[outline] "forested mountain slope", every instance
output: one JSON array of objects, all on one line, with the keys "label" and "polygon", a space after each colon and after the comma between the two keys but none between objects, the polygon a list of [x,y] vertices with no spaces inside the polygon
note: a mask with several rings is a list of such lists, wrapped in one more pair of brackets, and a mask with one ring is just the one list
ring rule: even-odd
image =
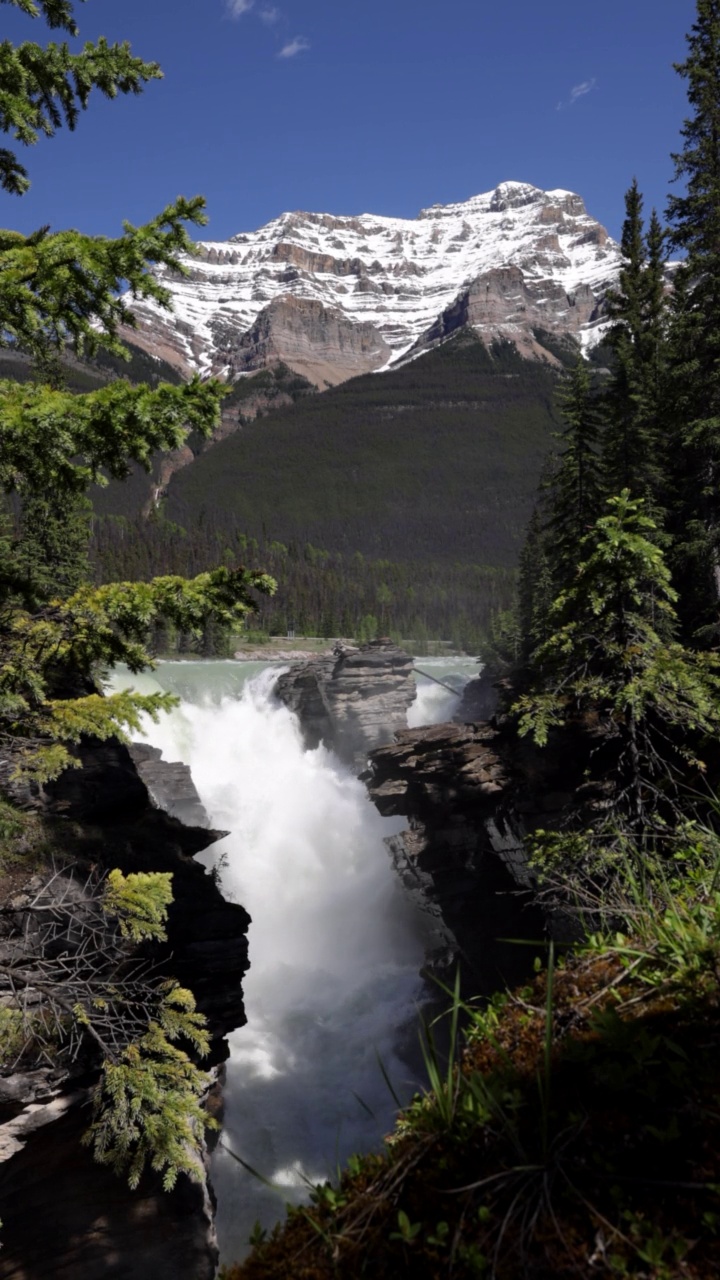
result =
[{"label": "forested mountain slope", "polygon": [[[218,443],[170,480],[161,514],[189,532],[210,528],[289,542],[310,543],[329,551],[402,560],[513,566],[516,562],[518,547],[557,420],[553,399],[558,373],[545,362],[523,360],[511,344],[498,344],[489,351],[475,334],[467,330],[435,350],[394,371],[356,378],[323,394],[304,397],[291,406],[243,424],[241,431]],[[146,485],[112,486],[96,495],[97,514],[133,516],[147,493]]]}]

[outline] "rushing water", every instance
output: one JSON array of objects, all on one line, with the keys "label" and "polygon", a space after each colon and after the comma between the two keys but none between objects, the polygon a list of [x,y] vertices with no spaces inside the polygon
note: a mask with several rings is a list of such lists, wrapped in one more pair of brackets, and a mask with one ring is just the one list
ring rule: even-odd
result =
[{"label": "rushing water", "polygon": [[[248,1024],[230,1037],[223,1144],[213,1157],[212,1178],[218,1197],[217,1226],[223,1259],[240,1258],[255,1220],[269,1226],[284,1213],[284,1203],[305,1198],[309,1184],[330,1177],[350,1152],[373,1149],[392,1125],[394,1105],[379,1059],[401,1098],[409,1096],[417,1082],[415,1018],[424,991],[419,976],[426,940],[423,918],[407,902],[391,868],[384,839],[404,824],[380,817],[360,784],[325,748],[306,753],[295,717],[270,696],[278,669],[237,662],[161,663],[152,677],[116,673],[112,684],[173,691],[182,699],[180,706],[146,731],[146,740],[161,748],[165,759],[187,762],[213,826],[232,832],[205,856],[220,869],[224,893],[245,906],[252,918],[249,936],[251,967],[243,983]],[[434,723],[452,713],[457,697],[431,681],[418,676],[418,696],[409,723]],[[427,658],[419,664],[438,679],[462,682],[476,670],[472,664]],[[230,1153],[234,1152],[273,1186],[247,1173]]]}]

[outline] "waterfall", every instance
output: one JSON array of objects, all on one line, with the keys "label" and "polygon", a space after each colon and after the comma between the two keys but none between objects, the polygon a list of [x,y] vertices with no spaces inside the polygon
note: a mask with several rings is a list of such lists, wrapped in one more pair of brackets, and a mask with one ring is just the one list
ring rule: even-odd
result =
[{"label": "waterfall", "polygon": [[[420,670],[416,671],[417,697],[408,710],[407,723],[410,728],[430,725],[451,720],[457,711],[464,686],[478,674],[478,662],[474,659],[455,659],[422,657],[416,660],[416,665]],[[433,679],[428,679],[422,672],[425,668]]]},{"label": "waterfall", "polygon": [[[182,704],[159,724],[147,726],[146,740],[161,748],[165,759],[187,762],[213,826],[232,833],[208,851],[227,896],[243,904],[252,916],[249,938],[251,968],[243,981],[248,1024],[230,1037],[222,1142],[278,1189],[274,1191],[245,1171],[221,1145],[213,1158],[211,1173],[218,1197],[218,1236],[224,1261],[242,1256],[255,1220],[269,1226],[285,1213],[283,1202],[306,1198],[309,1184],[335,1175],[337,1165],[353,1152],[376,1148],[392,1124],[395,1108],[378,1056],[398,1093],[407,1099],[416,1086],[416,1009],[424,994],[420,971],[426,943],[423,919],[407,901],[392,869],[383,839],[404,824],[380,818],[363,787],[325,748],[306,753],[295,717],[270,697],[277,670],[259,671],[230,696],[227,683],[241,680],[239,663],[167,664],[156,673],[161,687],[184,692]],[[121,683],[149,690],[153,677],[126,677]]]}]

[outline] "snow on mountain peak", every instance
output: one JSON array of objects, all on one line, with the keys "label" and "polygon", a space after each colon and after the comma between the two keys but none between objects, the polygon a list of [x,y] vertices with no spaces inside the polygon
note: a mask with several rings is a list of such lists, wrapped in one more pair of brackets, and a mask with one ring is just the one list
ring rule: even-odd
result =
[{"label": "snow on mountain peak", "polygon": [[544,191],[524,182],[508,181],[458,204],[431,206],[412,220],[364,213],[355,217],[297,211],[285,213],[254,232],[241,232],[224,242],[200,241],[196,258],[187,258],[188,278],[159,271],[174,300],[173,316],[146,299],[133,305],[139,327],[133,340],[187,370],[233,377],[281,359],[322,386],[373,368],[380,369],[440,339],[458,325],[469,324],[487,341],[505,337],[532,355],[535,329],[572,334],[585,346],[601,321],[603,295],[618,277],[620,248],[587,212],[580,196],[565,190]]}]

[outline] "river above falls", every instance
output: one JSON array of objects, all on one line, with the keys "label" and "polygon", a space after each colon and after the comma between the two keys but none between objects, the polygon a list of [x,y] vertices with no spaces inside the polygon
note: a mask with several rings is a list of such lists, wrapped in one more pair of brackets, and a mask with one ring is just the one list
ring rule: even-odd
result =
[{"label": "river above falls", "polygon": [[[148,723],[144,739],[162,750],[164,759],[187,762],[213,827],[231,832],[202,856],[221,878],[224,894],[250,911],[250,969],[243,983],[248,1023],[230,1036],[222,1140],[212,1159],[211,1176],[218,1200],[217,1227],[223,1262],[242,1257],[255,1221],[267,1228],[284,1215],[286,1203],[306,1199],[310,1184],[335,1177],[338,1166],[353,1152],[375,1149],[392,1126],[396,1106],[385,1079],[387,1073],[399,1098],[407,1099],[418,1086],[417,1013],[428,994],[419,975],[430,936],[426,917],[409,903],[392,868],[384,840],[402,827],[402,820],[380,818],[362,786],[325,747],[305,752],[296,718],[271,696],[278,669],[259,662],[213,661],[161,662],[152,674],[113,673],[112,686],[168,690],[182,699],[179,706],[157,724]],[[409,714],[410,725],[439,722],[453,713],[458,697],[426,677],[418,676],[418,697]],[[469,659],[421,659],[417,664],[437,679],[459,688],[478,670]],[[232,1153],[262,1176],[249,1175]]]}]

